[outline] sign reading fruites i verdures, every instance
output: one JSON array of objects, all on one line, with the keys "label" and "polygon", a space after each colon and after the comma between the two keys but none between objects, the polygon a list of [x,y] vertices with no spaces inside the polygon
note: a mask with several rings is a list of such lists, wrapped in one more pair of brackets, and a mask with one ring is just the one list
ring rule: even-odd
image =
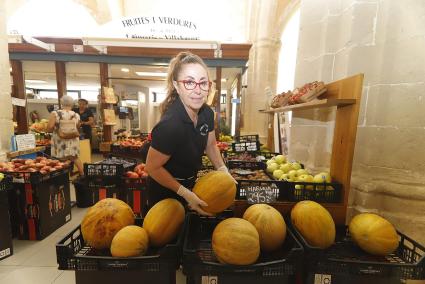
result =
[{"label": "sign reading fruites i verdures", "polygon": [[137,17],[127,17],[117,21],[113,21],[102,26],[101,29],[104,33],[111,36],[140,39],[159,39],[182,40],[199,40],[200,38],[199,31],[197,23],[187,19],[175,17],[161,16],[152,16],[148,17],[142,16]]}]

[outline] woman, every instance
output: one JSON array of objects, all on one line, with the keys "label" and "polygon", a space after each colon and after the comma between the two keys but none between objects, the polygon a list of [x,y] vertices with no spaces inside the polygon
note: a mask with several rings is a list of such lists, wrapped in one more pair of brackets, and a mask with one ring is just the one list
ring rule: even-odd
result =
[{"label": "woman", "polygon": [[190,208],[203,215],[209,215],[199,206],[209,206],[188,188],[193,188],[197,172],[200,168],[202,156],[205,152],[217,170],[228,172],[217,147],[214,129],[214,112],[205,104],[211,85],[207,67],[200,57],[188,52],[180,52],[170,63],[167,79],[167,97],[161,105],[161,120],[152,131],[152,141],[149,149],[145,168],[149,175],[148,184],[148,207],[152,206],[159,201],[166,198],[175,198],[182,202],[185,200]]},{"label": "woman", "polygon": [[63,96],[60,101],[62,108],[61,110],[51,112],[47,128],[49,132],[53,132],[52,136],[51,155],[52,156],[60,160],[70,160],[74,162],[81,176],[84,175],[83,166],[79,158],[80,152],[79,139],[78,126],[80,119],[78,114],[71,110],[74,104],[72,97],[68,96]]}]

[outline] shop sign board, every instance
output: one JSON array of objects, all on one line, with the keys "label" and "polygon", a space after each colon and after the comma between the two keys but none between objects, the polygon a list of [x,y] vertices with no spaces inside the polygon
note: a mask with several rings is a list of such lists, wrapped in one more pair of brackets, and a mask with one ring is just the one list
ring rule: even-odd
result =
[{"label": "shop sign board", "polygon": [[144,39],[158,39],[181,40],[199,40],[200,38],[198,24],[193,21],[186,18],[164,16],[160,15],[158,16],[135,16],[122,18],[122,19],[110,22],[100,27],[100,34],[110,37],[111,36],[121,38]]}]

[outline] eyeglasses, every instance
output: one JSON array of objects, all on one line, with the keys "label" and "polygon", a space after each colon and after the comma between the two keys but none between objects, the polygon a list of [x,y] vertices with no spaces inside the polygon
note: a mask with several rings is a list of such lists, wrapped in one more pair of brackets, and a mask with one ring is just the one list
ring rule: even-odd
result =
[{"label": "eyeglasses", "polygon": [[212,84],[213,83],[209,81],[205,81],[197,82],[193,80],[179,80],[176,82],[182,82],[186,90],[194,90],[198,84],[200,88],[200,89],[204,91],[209,91],[210,88]]}]

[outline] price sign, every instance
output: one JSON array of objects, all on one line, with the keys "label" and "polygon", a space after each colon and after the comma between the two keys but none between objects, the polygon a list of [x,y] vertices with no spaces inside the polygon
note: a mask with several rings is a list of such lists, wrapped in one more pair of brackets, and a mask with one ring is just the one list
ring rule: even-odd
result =
[{"label": "price sign", "polygon": [[259,142],[255,141],[256,142],[240,142],[232,143],[232,147],[234,152],[255,152],[260,150]]},{"label": "price sign", "polygon": [[30,150],[28,149],[33,149],[36,147],[35,136],[34,134],[25,134],[21,135],[16,135],[15,139],[16,139],[17,150],[19,151]]},{"label": "price sign", "polygon": [[246,193],[246,197],[247,201],[250,204],[265,203],[270,203],[275,202],[277,197],[279,194],[279,189],[276,185],[275,183],[262,183],[260,184],[245,184],[241,185],[241,190],[244,189]]}]

